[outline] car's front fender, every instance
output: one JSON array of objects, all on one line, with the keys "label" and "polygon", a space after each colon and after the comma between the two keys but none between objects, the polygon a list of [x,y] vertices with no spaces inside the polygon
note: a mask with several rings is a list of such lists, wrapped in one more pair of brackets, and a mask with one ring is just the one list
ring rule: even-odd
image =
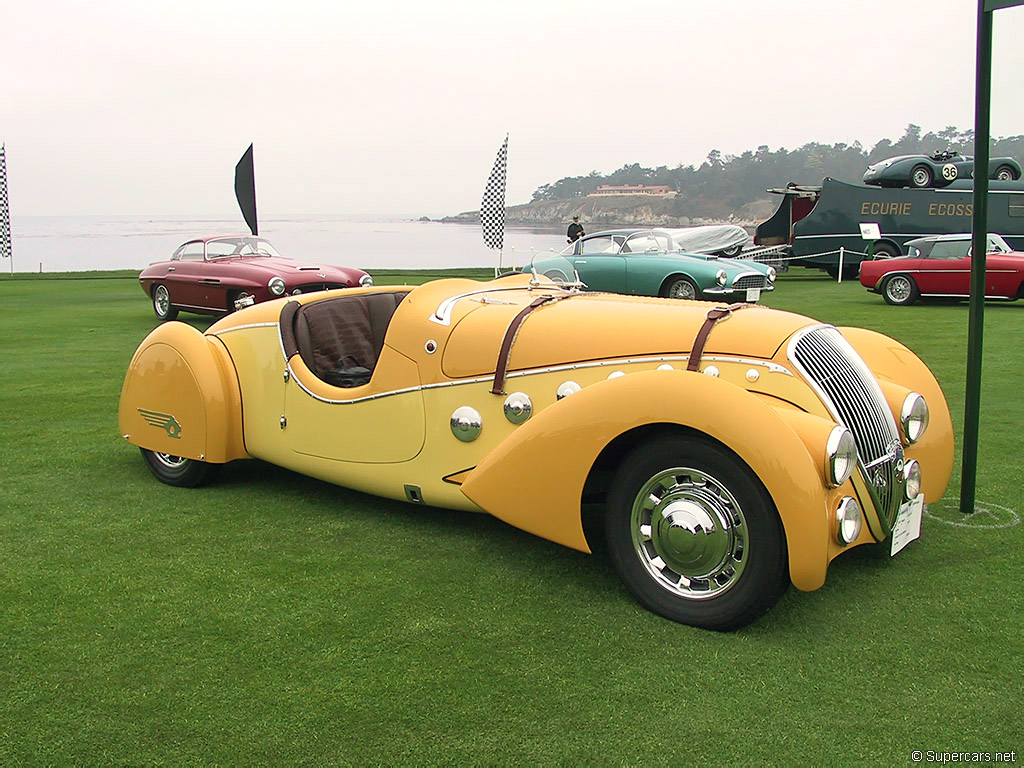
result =
[{"label": "car's front fender", "polygon": [[829,556],[829,493],[824,486],[820,468],[801,439],[776,408],[771,408],[764,400],[729,382],[699,373],[674,370],[635,373],[593,384],[541,411],[494,450],[467,476],[461,488],[467,497],[489,513],[521,529],[583,551],[590,551],[582,530],[581,507],[583,488],[600,454],[613,440],[648,425],[677,425],[708,435],[735,452],[758,476],[775,503],[786,532],[792,581],[799,589],[812,590],[823,584]]}]

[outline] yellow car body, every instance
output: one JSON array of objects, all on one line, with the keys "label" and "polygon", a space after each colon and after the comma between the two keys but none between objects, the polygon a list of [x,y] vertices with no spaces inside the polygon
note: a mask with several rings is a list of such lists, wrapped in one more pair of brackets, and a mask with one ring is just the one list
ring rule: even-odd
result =
[{"label": "yellow car body", "polygon": [[[891,338],[861,329],[834,329],[803,316],[757,306],[737,306],[709,320],[714,304],[578,292],[523,274],[488,282],[441,280],[418,287],[376,287],[302,295],[263,303],[223,318],[202,333],[183,323],[164,323],[141,342],[122,386],[118,425],[125,440],[141,448],[158,478],[181,486],[205,482],[205,469],[237,459],[256,458],[326,481],[385,497],[441,507],[486,512],[526,531],[579,550],[590,551],[581,514],[584,502],[626,498],[626,508],[608,520],[619,531],[613,563],[648,574],[653,585],[626,584],[645,606],[679,621],[716,629],[740,627],[768,609],[782,588],[738,597],[761,568],[759,536],[781,536],[775,565],[801,591],[821,587],[830,560],[852,546],[887,541],[907,500],[894,498],[902,473],[916,462],[925,503],[941,498],[952,470],[953,433],[945,398],[930,371],[911,351]],[[855,395],[844,411],[807,366],[816,363],[811,342],[826,342],[869,395]],[[856,468],[836,485],[830,474],[838,427],[849,428],[857,439]],[[373,372],[367,383],[342,388],[325,382],[326,364],[353,362]],[[912,443],[901,425],[914,392],[925,398],[929,411],[927,430]],[[650,446],[679,446],[680,458],[668,462],[671,479],[643,485],[658,463]],[[866,456],[864,429],[900,435]],[[841,505],[851,517],[849,499],[856,500],[863,524],[838,531]],[[874,426],[848,422],[874,397]],[[705,465],[699,455],[710,452],[719,458]]]}]

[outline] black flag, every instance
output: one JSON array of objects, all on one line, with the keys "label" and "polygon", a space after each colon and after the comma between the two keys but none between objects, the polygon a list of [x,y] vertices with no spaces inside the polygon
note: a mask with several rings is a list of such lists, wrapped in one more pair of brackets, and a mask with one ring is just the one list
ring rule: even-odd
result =
[{"label": "black flag", "polygon": [[258,236],[253,156],[253,144],[250,145],[239,161],[235,169],[235,194],[243,216],[253,235]]},{"label": "black flag", "polygon": [[489,248],[501,250],[503,245],[505,210],[506,166],[507,156],[508,134],[504,142],[499,150],[483,196],[480,212],[483,238]]}]

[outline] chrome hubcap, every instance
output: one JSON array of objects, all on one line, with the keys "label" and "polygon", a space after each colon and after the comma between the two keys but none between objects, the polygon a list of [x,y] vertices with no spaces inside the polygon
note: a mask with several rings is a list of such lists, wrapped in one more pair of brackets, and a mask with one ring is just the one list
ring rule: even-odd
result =
[{"label": "chrome hubcap", "polygon": [[910,294],[910,285],[908,279],[901,277],[896,277],[889,280],[887,291],[889,295],[893,300],[900,301],[906,300]]},{"label": "chrome hubcap", "polygon": [[741,506],[726,487],[712,476],[692,468],[673,468],[658,473],[643,485],[635,498],[631,516],[631,532],[635,551],[643,566],[659,585],[676,595],[691,599],[707,599],[725,592],[737,582],[747,563],[747,526]]},{"label": "chrome hubcap", "polygon": [[185,465],[190,460],[182,457],[158,452],[154,452],[154,455],[159,462],[170,469],[179,469]]},{"label": "chrome hubcap", "polygon": [[913,177],[915,184],[919,186],[925,186],[928,182],[928,175],[926,171],[922,170],[919,170],[914,173]]},{"label": "chrome hubcap", "polygon": [[168,290],[163,286],[158,286],[155,292],[154,299],[156,308],[159,314],[164,315],[168,312],[170,304]]}]

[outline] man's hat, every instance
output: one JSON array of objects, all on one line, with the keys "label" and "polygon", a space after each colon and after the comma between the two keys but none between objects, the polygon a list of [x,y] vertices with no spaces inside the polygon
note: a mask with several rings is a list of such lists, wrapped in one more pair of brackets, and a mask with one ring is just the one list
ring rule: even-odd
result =
[{"label": "man's hat", "polygon": [[574,220],[578,220],[579,218],[579,216],[577,215],[575,215],[571,218]]}]

